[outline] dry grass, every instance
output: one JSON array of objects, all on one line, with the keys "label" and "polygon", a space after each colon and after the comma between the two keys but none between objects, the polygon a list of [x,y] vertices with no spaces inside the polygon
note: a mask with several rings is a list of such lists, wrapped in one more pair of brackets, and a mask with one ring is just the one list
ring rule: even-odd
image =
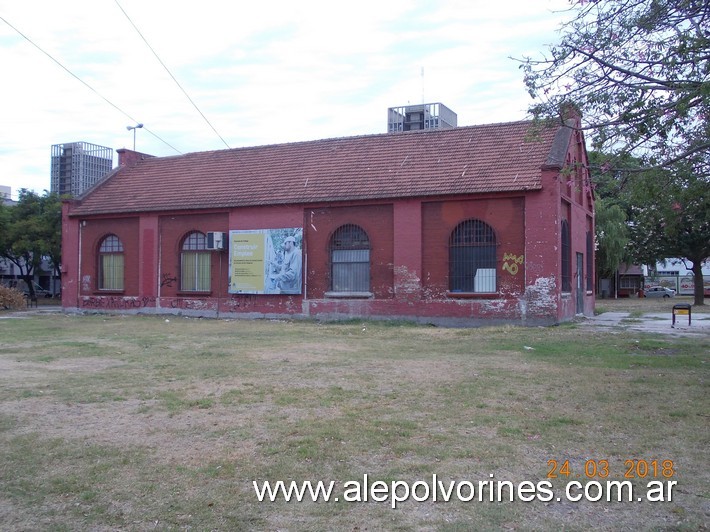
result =
[{"label": "dry grass", "polygon": [[13,309],[24,309],[26,306],[26,300],[22,292],[16,289],[0,285],[0,310]]},{"label": "dry grass", "polygon": [[[121,316],[29,316],[19,319],[0,319],[0,521],[4,529],[105,530],[191,529],[198,530],[460,530],[500,528],[538,530],[701,529],[708,521],[708,356],[710,341],[619,333],[606,337],[575,325],[529,329],[506,327],[462,330],[360,322],[337,324],[279,321],[233,321]],[[433,473],[445,481],[511,480],[545,481],[550,459],[569,460],[575,474],[582,473],[587,460],[609,460],[612,479],[623,476],[625,459],[674,460],[677,484],[672,503],[483,502],[405,502],[393,511],[387,503],[257,502],[251,481],[356,480],[429,480]]]}]

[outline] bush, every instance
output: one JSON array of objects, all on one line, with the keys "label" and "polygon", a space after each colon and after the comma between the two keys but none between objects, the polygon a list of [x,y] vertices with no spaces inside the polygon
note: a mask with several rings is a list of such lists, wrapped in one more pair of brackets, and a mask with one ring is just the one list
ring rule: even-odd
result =
[{"label": "bush", "polygon": [[24,309],[26,306],[26,300],[23,293],[16,289],[3,286],[0,286],[0,309]]}]

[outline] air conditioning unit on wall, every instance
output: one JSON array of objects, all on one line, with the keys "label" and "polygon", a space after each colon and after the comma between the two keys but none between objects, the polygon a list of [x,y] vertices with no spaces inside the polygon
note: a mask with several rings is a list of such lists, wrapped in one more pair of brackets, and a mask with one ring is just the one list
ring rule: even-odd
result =
[{"label": "air conditioning unit on wall", "polygon": [[207,246],[206,246],[208,250],[223,250],[226,242],[226,234],[223,232],[207,232]]}]

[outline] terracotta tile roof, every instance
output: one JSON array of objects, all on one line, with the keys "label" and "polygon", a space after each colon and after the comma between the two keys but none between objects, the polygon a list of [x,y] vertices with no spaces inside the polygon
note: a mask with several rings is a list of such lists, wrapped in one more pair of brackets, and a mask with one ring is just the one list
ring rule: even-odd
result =
[{"label": "terracotta tile roof", "polygon": [[72,209],[73,215],[172,210],[377,199],[538,189],[541,185],[541,168],[557,158],[552,156],[559,128],[545,129],[531,139],[529,122],[514,122],[447,129],[352,137],[194,153],[179,156],[147,158],[130,167],[119,168],[84,195]]},{"label": "terracotta tile roof", "polygon": [[619,274],[624,275],[643,275],[643,271],[640,265],[621,263],[618,268]]}]

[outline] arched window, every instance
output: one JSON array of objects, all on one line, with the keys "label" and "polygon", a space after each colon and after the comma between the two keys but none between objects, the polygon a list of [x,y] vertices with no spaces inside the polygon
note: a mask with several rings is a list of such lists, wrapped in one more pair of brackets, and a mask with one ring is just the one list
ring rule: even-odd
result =
[{"label": "arched window", "polygon": [[201,292],[210,291],[211,261],[211,253],[207,249],[206,235],[200,232],[192,232],[187,235],[183,241],[181,255],[181,280],[180,287],[181,291],[197,291]]},{"label": "arched window", "polygon": [[109,290],[120,291],[124,289],[124,250],[121,240],[115,235],[107,235],[101,242],[99,249],[99,263],[98,286],[99,290]]},{"label": "arched window", "polygon": [[331,290],[335,292],[370,292],[370,243],[367,233],[359,226],[352,224],[347,224],[338,228],[333,234],[330,241],[331,277]]},{"label": "arched window", "polygon": [[569,222],[566,220],[562,220],[561,225],[561,283],[563,292],[571,292],[571,275],[570,244],[570,235]]},{"label": "arched window", "polygon": [[460,223],[451,233],[449,243],[449,281],[450,291],[457,292],[492,293],[496,291],[496,237],[494,231],[488,224],[476,219],[471,219]]}]

